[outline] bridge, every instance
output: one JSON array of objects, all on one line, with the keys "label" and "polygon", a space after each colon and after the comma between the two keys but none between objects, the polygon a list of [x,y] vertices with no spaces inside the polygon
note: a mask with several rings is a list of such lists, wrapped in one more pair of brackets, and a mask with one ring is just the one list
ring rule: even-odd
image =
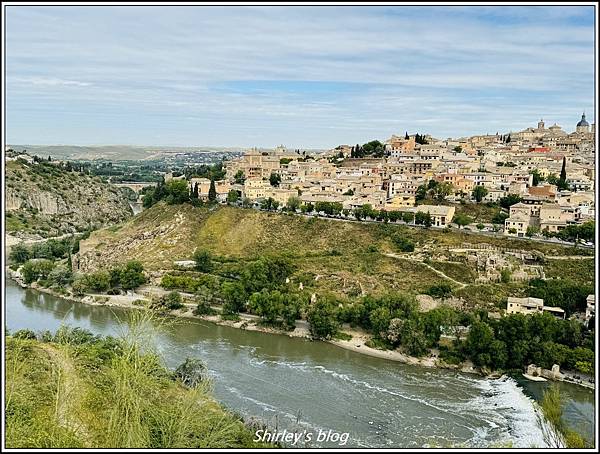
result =
[{"label": "bridge", "polygon": [[157,186],[157,182],[129,182],[125,183],[113,183],[115,186],[120,187],[126,187],[131,189],[137,194],[139,194],[144,187],[153,186]]}]

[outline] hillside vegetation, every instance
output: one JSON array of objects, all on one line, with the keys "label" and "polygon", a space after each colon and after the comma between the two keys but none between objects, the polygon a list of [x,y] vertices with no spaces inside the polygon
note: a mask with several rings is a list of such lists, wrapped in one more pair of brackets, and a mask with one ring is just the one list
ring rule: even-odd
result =
[{"label": "hillside vegetation", "polygon": [[11,448],[220,448],[261,447],[253,442],[253,432],[239,418],[225,410],[211,397],[208,383],[197,370],[191,370],[190,364],[202,364],[195,361],[189,361],[174,373],[165,368],[155,354],[141,351],[139,347],[143,338],[129,336],[122,339],[96,337],[82,329],[62,327],[56,334],[42,333],[37,336],[29,331],[21,331],[6,337],[6,447]]},{"label": "hillside vegetation", "polygon": [[[89,239],[82,242],[78,262],[80,271],[89,272],[138,259],[149,271],[163,271],[175,269],[174,260],[191,260],[196,250],[209,251],[219,264],[218,274],[223,275],[235,263],[253,261],[264,255],[286,256],[295,264],[295,271],[292,280],[320,291],[332,292],[344,297],[352,297],[368,294],[383,294],[393,291],[409,291],[415,293],[424,293],[432,286],[444,283],[459,288],[457,283],[472,284],[477,272],[468,263],[440,262],[423,263],[402,252],[398,245],[412,244],[417,248],[447,249],[467,242],[474,243],[482,242],[503,247],[535,250],[552,255],[566,255],[572,253],[569,248],[541,243],[469,235],[461,232],[415,229],[400,225],[347,222],[221,206],[217,207],[197,207],[159,203],[123,224],[93,232]],[[569,268],[587,261],[563,261]],[[462,292],[468,299],[474,292]],[[473,295],[474,300],[480,301],[479,295]],[[515,288],[512,294],[519,294],[519,289]]]},{"label": "hillside vegetation", "polygon": [[48,237],[94,229],[124,221],[134,214],[126,198],[119,189],[94,177],[45,161],[30,164],[24,161],[8,161],[5,168],[6,186],[6,232],[23,236],[35,236]]}]

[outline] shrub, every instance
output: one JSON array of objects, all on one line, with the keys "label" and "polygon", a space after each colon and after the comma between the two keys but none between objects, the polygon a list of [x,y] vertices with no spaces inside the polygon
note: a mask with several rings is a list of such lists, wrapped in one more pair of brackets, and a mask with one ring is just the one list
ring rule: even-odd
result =
[{"label": "shrub", "polygon": [[395,234],[392,238],[392,240],[397,249],[402,252],[414,252],[415,247],[413,242],[409,239],[402,236],[398,234]]},{"label": "shrub", "polygon": [[426,293],[431,296],[437,298],[446,298],[450,296],[452,292],[452,288],[449,284],[445,283],[441,283],[430,287],[429,288]]},{"label": "shrub", "polygon": [[184,362],[177,367],[174,373],[175,378],[180,380],[185,386],[192,388],[198,386],[201,382],[205,380],[207,373],[206,365],[199,359],[187,357]]},{"label": "shrub", "polygon": [[37,281],[41,279],[46,279],[50,273],[54,268],[54,264],[52,261],[45,259],[30,259],[22,266],[21,271],[25,283],[29,284]]}]

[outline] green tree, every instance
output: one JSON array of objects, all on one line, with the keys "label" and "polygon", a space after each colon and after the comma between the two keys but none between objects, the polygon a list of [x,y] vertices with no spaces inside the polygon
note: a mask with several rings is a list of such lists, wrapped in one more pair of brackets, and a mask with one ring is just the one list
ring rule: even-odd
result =
[{"label": "green tree", "polygon": [[49,272],[47,279],[50,284],[56,286],[61,287],[65,287],[73,282],[73,272],[68,268],[64,266],[57,266]]},{"label": "green tree", "polygon": [[480,203],[483,199],[488,193],[488,189],[481,185],[478,185],[474,187],[472,194],[473,198],[475,199],[477,203]]},{"label": "green tree", "polygon": [[567,183],[566,162],[566,156],[564,156],[563,159],[561,171],[559,180],[557,185],[559,189],[568,189],[569,187],[568,183]]},{"label": "green tree", "polygon": [[331,338],[337,331],[339,327],[339,323],[337,319],[338,308],[334,300],[325,298],[315,301],[310,307],[307,314],[307,318],[311,335],[316,338],[323,339]]},{"label": "green tree", "polygon": [[540,182],[542,182],[545,180],[544,179],[536,168],[531,173],[532,177],[533,175],[532,182],[533,186],[538,186]]},{"label": "green tree", "polygon": [[244,184],[245,180],[245,176],[243,171],[242,170],[238,170],[234,176],[234,182],[237,184]]},{"label": "green tree", "polygon": [[209,201],[213,202],[216,200],[217,196],[216,191],[215,182],[212,178],[210,184],[210,185],[208,193],[208,197]]},{"label": "green tree", "polygon": [[54,264],[52,261],[45,259],[31,259],[24,264],[21,269],[21,273],[26,284],[30,284],[39,280],[45,280],[49,275],[54,268]]},{"label": "green tree", "polygon": [[454,224],[455,223],[461,228],[472,223],[473,219],[465,214],[459,213],[459,214],[455,215],[453,219]]},{"label": "green tree", "polygon": [[236,204],[240,197],[238,191],[232,189],[228,192],[227,201],[230,204]]},{"label": "green tree", "polygon": [[16,264],[20,264],[24,263],[31,258],[31,252],[29,248],[23,244],[17,244],[12,246],[10,250],[9,259]]},{"label": "green tree", "polygon": [[223,314],[230,315],[236,314],[244,310],[247,298],[247,294],[243,285],[239,282],[224,282],[221,286],[221,292],[223,299]]},{"label": "green tree", "polygon": [[212,271],[213,267],[212,256],[210,252],[203,249],[194,251],[193,258],[195,262],[195,270],[207,273]]},{"label": "green tree", "polygon": [[92,273],[85,275],[85,281],[86,289],[91,291],[98,292],[103,292],[107,290],[110,286],[110,274],[106,271],[97,271]]},{"label": "green tree", "polygon": [[281,181],[281,177],[279,174],[275,173],[271,173],[270,178],[269,176],[269,181],[271,185],[271,186],[278,187]]},{"label": "green tree", "polygon": [[[120,283],[123,289],[127,290],[134,289],[147,282],[147,279],[143,272],[144,270],[142,263],[136,260],[132,260],[127,262],[120,272]],[[109,277],[109,282],[111,280]]]},{"label": "green tree", "polygon": [[288,198],[287,205],[288,210],[292,212],[296,212],[300,206],[301,202],[300,198],[295,196],[292,196]]},{"label": "green tree", "polygon": [[168,204],[182,204],[190,200],[190,196],[187,181],[179,179],[169,181],[165,186],[166,196],[166,200]]}]

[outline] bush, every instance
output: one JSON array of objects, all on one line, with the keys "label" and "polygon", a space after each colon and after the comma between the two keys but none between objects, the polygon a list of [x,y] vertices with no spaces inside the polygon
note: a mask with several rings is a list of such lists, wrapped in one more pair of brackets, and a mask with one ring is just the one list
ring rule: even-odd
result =
[{"label": "bush", "polygon": [[99,271],[85,275],[85,286],[88,291],[103,292],[107,290],[110,286],[110,274],[106,271]]},{"label": "bush", "polygon": [[22,266],[21,271],[24,280],[26,284],[36,282],[41,279],[46,279],[54,268],[54,264],[52,261],[45,259],[30,259]]},{"label": "bush", "polygon": [[398,234],[395,234],[392,238],[392,240],[397,249],[402,252],[414,252],[415,246],[413,241]]},{"label": "bush", "polygon": [[187,357],[184,362],[177,367],[174,373],[174,377],[182,382],[186,387],[193,388],[197,386],[206,379],[207,373],[207,369],[205,364],[201,360]]},{"label": "bush", "polygon": [[26,246],[22,244],[17,244],[12,246],[10,251],[9,258],[13,262],[19,264],[24,263],[32,257],[30,249]]},{"label": "bush", "polygon": [[446,298],[450,296],[452,292],[452,288],[449,284],[445,283],[441,283],[430,287],[426,293],[431,296],[435,298]]},{"label": "bush", "polygon": [[205,250],[198,250],[194,253],[193,258],[195,262],[195,269],[198,271],[207,273],[211,271],[213,267],[211,255],[209,251]]}]

